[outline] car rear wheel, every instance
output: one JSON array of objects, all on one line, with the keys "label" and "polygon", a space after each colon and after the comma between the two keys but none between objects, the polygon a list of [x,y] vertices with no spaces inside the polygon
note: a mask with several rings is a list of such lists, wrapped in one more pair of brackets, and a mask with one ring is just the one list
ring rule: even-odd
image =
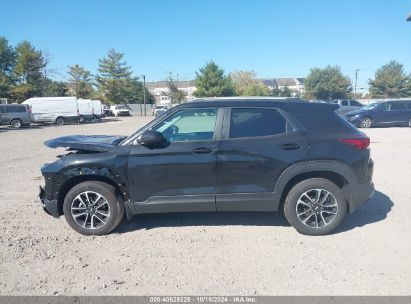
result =
[{"label": "car rear wheel", "polygon": [[368,128],[372,127],[373,123],[372,119],[369,117],[363,117],[365,118],[361,119],[360,126],[362,128]]},{"label": "car rear wheel", "polygon": [[22,126],[22,121],[19,119],[16,119],[12,120],[10,124],[12,128],[21,128]]},{"label": "car rear wheel", "polygon": [[68,193],[65,198],[63,206],[64,214],[67,222],[74,230],[84,235],[104,235],[109,233],[118,226],[123,217],[124,211],[123,205],[116,196],[116,192],[114,187],[108,184],[94,181],[80,183],[73,187]]},{"label": "car rear wheel", "polygon": [[346,214],[347,210],[347,206],[345,198],[341,190],[334,183],[329,180],[321,178],[312,178],[303,181],[295,185],[288,194],[284,206],[284,213],[289,223],[299,232],[306,235],[324,235],[331,232],[340,225]]},{"label": "car rear wheel", "polygon": [[63,117],[58,117],[56,120],[56,125],[61,126],[65,124],[65,121]]},{"label": "car rear wheel", "polygon": [[408,124],[411,129],[411,117],[408,123]]}]

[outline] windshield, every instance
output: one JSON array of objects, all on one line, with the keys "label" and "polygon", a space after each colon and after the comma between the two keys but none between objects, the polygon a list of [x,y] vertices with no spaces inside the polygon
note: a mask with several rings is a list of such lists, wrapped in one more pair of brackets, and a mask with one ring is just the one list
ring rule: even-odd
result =
[{"label": "windshield", "polygon": [[120,109],[126,109],[125,106],[118,106],[115,108]]},{"label": "windshield", "polygon": [[373,103],[369,104],[363,107],[365,109],[373,109],[382,104],[380,103]]},{"label": "windshield", "polygon": [[166,109],[166,107],[164,106],[156,106],[156,109]]}]

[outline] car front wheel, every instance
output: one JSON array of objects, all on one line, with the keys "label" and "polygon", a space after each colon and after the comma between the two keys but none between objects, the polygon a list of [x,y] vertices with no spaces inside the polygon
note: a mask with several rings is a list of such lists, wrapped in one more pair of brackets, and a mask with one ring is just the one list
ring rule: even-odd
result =
[{"label": "car front wheel", "polygon": [[324,235],[330,233],[342,223],[347,211],[347,206],[345,198],[340,188],[329,180],[321,178],[312,178],[303,181],[295,185],[288,194],[284,206],[284,213],[289,223],[299,232],[306,235]]},{"label": "car front wheel", "polygon": [[93,181],[81,183],[73,187],[67,194],[64,201],[63,209],[66,220],[73,229],[83,235],[104,235],[109,233],[119,225],[124,213],[124,208],[117,198],[115,188],[109,184]]},{"label": "car front wheel", "polygon": [[365,118],[361,119],[360,126],[362,128],[371,128],[373,124],[373,122],[371,118],[369,117],[363,117]]}]

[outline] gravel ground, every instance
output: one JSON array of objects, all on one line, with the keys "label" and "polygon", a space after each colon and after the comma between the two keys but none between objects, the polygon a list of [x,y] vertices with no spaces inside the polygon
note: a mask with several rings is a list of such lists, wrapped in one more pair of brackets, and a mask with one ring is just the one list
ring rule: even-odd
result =
[{"label": "gravel ground", "polygon": [[411,207],[411,130],[407,128],[372,129],[365,132],[372,138],[372,156],[375,161],[374,179],[377,192],[369,203],[347,218],[340,229],[331,236],[313,237],[300,235],[281,218],[269,213],[174,214],[137,216],[130,222],[125,221],[112,234],[102,237],[84,237],[71,230],[63,218],[54,219],[43,212],[37,197],[41,164],[53,161],[62,150],[55,150],[44,147],[42,143],[47,139],[70,134],[128,134],[149,120],[136,117],[128,117],[95,124],[41,127],[19,130],[0,128],[0,295],[7,295],[204,295],[352,295],[409,295],[411,278],[410,240],[411,222],[409,218]]}]

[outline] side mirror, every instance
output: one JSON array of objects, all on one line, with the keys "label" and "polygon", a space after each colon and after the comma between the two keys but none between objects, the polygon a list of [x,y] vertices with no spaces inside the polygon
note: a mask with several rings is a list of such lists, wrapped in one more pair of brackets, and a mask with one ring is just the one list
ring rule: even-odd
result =
[{"label": "side mirror", "polygon": [[148,130],[144,132],[138,140],[138,143],[149,148],[159,148],[164,146],[167,140],[166,139],[163,135],[163,134],[157,131],[149,130]]}]

